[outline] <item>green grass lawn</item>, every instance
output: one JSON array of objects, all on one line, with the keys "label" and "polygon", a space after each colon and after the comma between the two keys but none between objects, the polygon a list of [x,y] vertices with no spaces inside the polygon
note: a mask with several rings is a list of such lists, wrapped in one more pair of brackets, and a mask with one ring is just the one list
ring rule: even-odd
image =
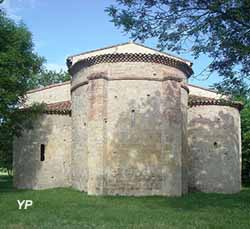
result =
[{"label": "green grass lawn", "polygon": [[[0,175],[0,228],[13,228],[17,229],[28,228],[108,228],[144,228],[148,229],[159,228],[203,228],[230,228],[234,229],[243,228],[245,229],[250,228],[250,188],[244,189],[241,193],[232,195],[195,193],[176,198],[158,197],[92,197],[88,196],[84,193],[70,189],[64,188],[45,190],[41,191],[17,190],[12,189],[11,179],[6,176]],[[34,205],[26,210],[18,210],[17,200],[23,200],[28,199],[33,200]]]}]

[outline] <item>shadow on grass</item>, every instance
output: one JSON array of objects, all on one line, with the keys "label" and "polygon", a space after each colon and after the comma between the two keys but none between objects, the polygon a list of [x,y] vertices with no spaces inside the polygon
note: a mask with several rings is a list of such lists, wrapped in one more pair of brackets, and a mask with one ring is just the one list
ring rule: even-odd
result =
[{"label": "shadow on grass", "polygon": [[12,176],[4,175],[0,175],[0,192],[10,192],[16,190],[13,187],[13,185],[12,180],[13,180]]},{"label": "shadow on grass", "polygon": [[13,186],[13,176],[10,176],[6,174],[0,174],[0,195],[2,192],[2,194],[4,193],[9,194],[13,194],[23,192],[27,192],[32,190],[24,189],[17,189],[14,187]]}]

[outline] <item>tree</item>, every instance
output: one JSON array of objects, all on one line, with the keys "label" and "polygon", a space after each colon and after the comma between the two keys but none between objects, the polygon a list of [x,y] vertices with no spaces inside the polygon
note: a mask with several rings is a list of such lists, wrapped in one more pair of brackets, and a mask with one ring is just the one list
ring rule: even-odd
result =
[{"label": "tree", "polygon": [[222,80],[223,83],[219,82],[220,83],[214,83],[211,87],[218,91],[222,94],[225,94],[232,97],[232,99],[237,100],[244,101],[248,99],[250,94],[250,90],[249,83],[241,76],[233,76],[229,77],[223,77]]},{"label": "tree", "polygon": [[31,124],[33,119],[43,110],[43,104],[34,104],[29,110],[29,112],[20,111],[20,107],[25,101],[25,95],[28,90],[52,84],[66,81],[70,79],[69,73],[61,71],[59,72],[48,70],[43,66],[45,59],[36,54],[33,50],[34,46],[32,42],[32,36],[31,34],[23,23],[17,24],[13,20],[9,19],[3,11],[0,11],[0,168],[4,166],[9,172],[12,168],[12,148],[13,138],[20,135],[23,129],[32,128]]},{"label": "tree", "polygon": [[28,120],[33,117],[40,108],[38,106],[34,106],[34,112],[31,112],[32,115],[20,111],[19,107],[24,101],[26,92],[30,87],[30,83],[33,79],[33,76],[39,72],[44,61],[43,58],[34,53],[31,33],[28,30],[25,25],[21,23],[19,24],[8,18],[3,11],[0,11],[0,159],[0,163],[9,169],[11,169],[12,163],[12,140],[15,135],[19,135],[24,127],[29,125]]},{"label": "tree", "polygon": [[33,75],[33,78],[30,83],[30,89],[47,86],[52,84],[64,82],[70,80],[71,78],[68,72],[62,70],[58,72],[56,71],[44,69],[43,69],[37,74]]},{"label": "tree", "polygon": [[178,52],[183,51],[187,51],[193,54],[196,59],[201,54],[205,54],[212,58],[213,60],[208,67],[209,72],[217,71],[222,76],[227,78],[232,77],[249,77],[250,67],[250,0],[230,0],[177,0],[116,0],[116,5],[112,5],[106,9],[108,13],[112,18],[112,22],[118,27],[122,27],[124,32],[130,33],[132,39],[144,42],[146,39],[155,38],[158,40],[158,48],[163,49],[167,49]]},{"label": "tree", "polygon": [[245,104],[244,108],[241,112],[241,119],[242,137],[242,178],[243,182],[249,184],[250,182],[250,98],[249,98],[245,100]]}]

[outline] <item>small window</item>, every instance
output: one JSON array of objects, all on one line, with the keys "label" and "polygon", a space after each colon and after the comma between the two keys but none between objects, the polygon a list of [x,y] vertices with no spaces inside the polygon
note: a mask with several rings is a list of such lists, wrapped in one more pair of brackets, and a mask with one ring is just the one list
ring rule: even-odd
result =
[{"label": "small window", "polygon": [[40,161],[45,161],[45,145],[43,144],[41,144],[40,149]]},{"label": "small window", "polygon": [[135,110],[133,110],[135,109],[131,110],[131,127],[134,127],[135,125]]}]

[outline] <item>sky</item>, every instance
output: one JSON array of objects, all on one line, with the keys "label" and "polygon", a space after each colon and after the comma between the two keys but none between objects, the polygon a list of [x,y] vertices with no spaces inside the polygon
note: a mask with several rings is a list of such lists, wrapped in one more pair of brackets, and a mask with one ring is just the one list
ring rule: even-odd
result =
[{"label": "sky", "polygon": [[[116,1],[112,0],[73,0],[69,1],[63,0],[5,0],[2,6],[10,17],[17,22],[24,22],[33,35],[33,40],[35,47],[35,51],[40,55],[46,58],[46,65],[48,69],[54,70],[67,69],[66,64],[66,58],[71,55],[125,42],[130,41],[129,34],[125,34],[114,26],[104,9]],[[194,76],[198,75],[210,63],[210,59],[204,55],[195,60],[190,54],[177,55],[193,62]],[[195,84],[201,86],[208,87],[221,79],[215,73],[206,80],[197,80],[193,77],[189,78],[189,83]],[[156,48],[156,40],[150,40],[144,43],[151,48]],[[168,53],[172,53],[165,50]]]}]

